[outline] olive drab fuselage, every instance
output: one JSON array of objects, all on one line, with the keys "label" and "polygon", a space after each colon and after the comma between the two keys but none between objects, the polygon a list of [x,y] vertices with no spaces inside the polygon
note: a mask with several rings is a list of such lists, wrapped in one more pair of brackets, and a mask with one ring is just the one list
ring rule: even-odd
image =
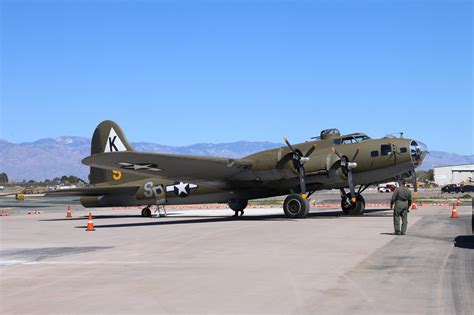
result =
[{"label": "olive drab fuselage", "polygon": [[[159,172],[154,176],[121,175],[122,170],[113,170],[106,178],[113,178],[102,183],[97,183],[92,187],[139,187],[126,193],[103,195],[94,197],[88,196],[82,198],[88,206],[119,206],[161,204],[225,203],[232,199],[248,200],[301,192],[298,167],[295,163],[293,150],[286,146],[261,152],[235,160],[242,165],[242,170],[228,177],[218,176],[217,171],[214,179],[212,167],[205,171],[210,174],[208,179],[177,178],[162,177]],[[354,185],[368,185],[389,181],[407,175],[420,165],[427,151],[422,143],[411,139],[390,137],[372,139],[362,133],[341,135],[335,129],[321,132],[321,138],[294,145],[293,149],[302,155],[308,154],[309,158],[304,164],[307,192],[325,189],[339,189],[348,187],[347,172],[341,164],[344,159],[353,163],[352,180]],[[229,167],[235,162],[229,159]],[[117,125],[118,135],[122,134]]]},{"label": "olive drab fuselage", "polygon": [[[345,174],[340,169],[340,158],[334,153],[336,149],[340,156],[345,156],[351,159],[358,149],[359,152],[353,162],[357,162],[357,166],[354,170],[354,184],[359,185],[374,184],[387,181],[399,176],[406,175],[416,167],[422,161],[414,161],[411,152],[411,147],[418,142],[410,139],[396,138],[367,139],[359,142],[345,143],[338,140],[360,137],[367,137],[363,134],[359,133],[348,136],[340,136],[328,139],[304,142],[293,146],[304,154],[315,144],[316,150],[311,154],[311,158],[305,165],[307,182],[314,190],[347,187]],[[292,178],[296,186],[298,172],[290,156],[292,152],[286,146],[281,148],[260,152],[244,158],[244,159],[252,161],[252,179],[246,174],[239,175],[232,180],[249,180],[269,184],[274,184],[274,188],[292,186]],[[285,182],[289,180],[289,185]]]}]

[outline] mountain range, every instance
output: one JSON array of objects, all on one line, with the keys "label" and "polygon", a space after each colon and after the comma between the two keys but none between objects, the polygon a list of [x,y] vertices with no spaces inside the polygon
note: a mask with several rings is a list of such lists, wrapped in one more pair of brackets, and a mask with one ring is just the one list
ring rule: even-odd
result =
[{"label": "mountain range", "polygon": [[[33,142],[13,143],[0,139],[0,171],[8,174],[10,181],[37,180],[51,179],[65,175],[74,175],[86,180],[90,169],[80,163],[82,159],[90,155],[90,145],[91,139],[83,137],[64,136],[56,138],[45,138]],[[240,142],[214,144],[210,143],[203,143],[186,146],[170,146],[144,142],[136,142],[131,145],[138,151],[184,154],[207,156],[232,157],[236,158],[246,156],[259,151],[284,146],[280,143],[239,141]],[[419,169],[424,170],[437,166],[474,163],[474,155],[462,155],[439,151],[431,151]]]}]

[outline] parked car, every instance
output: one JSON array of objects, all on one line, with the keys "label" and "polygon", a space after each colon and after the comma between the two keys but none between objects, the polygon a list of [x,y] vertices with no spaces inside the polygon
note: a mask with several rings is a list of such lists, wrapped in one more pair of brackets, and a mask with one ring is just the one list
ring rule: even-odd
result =
[{"label": "parked car", "polygon": [[382,193],[390,193],[394,191],[397,187],[396,186],[391,184],[386,184],[388,185],[380,186],[378,187],[378,191]]},{"label": "parked car", "polygon": [[461,187],[459,185],[455,184],[449,184],[447,185],[442,187],[441,189],[441,193],[460,193],[461,191]]},{"label": "parked car", "polygon": [[474,192],[474,185],[463,185],[461,188],[461,192],[464,193]]}]

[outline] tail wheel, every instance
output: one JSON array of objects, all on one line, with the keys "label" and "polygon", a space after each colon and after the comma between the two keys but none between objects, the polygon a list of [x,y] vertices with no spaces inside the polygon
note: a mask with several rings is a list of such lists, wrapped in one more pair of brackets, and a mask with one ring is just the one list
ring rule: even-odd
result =
[{"label": "tail wheel", "polygon": [[356,202],[354,203],[350,202],[351,196],[349,192],[344,199],[341,200],[341,207],[344,214],[353,215],[361,215],[364,213],[365,207],[365,199],[359,194],[356,195]]},{"label": "tail wheel", "polygon": [[297,194],[293,194],[286,197],[283,207],[285,215],[289,218],[303,218],[307,216],[310,208],[308,200],[303,198],[301,195]]},{"label": "tail wheel", "polygon": [[151,209],[147,207],[146,207],[142,209],[141,216],[144,217],[150,217],[152,216]]}]

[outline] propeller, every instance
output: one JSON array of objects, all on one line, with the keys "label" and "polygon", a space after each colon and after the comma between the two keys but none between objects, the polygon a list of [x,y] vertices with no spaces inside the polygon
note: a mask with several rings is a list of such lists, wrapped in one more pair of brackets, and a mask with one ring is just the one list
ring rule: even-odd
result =
[{"label": "propeller", "polygon": [[341,167],[344,173],[347,174],[347,179],[351,197],[351,202],[354,203],[356,202],[356,198],[355,189],[353,182],[353,177],[352,170],[357,167],[357,163],[355,162],[354,162],[360,151],[360,147],[358,147],[353,156],[350,160],[345,156],[341,156],[337,151],[335,147],[332,147],[332,152],[338,156],[341,162]]},{"label": "propeller", "polygon": [[[360,151],[360,147],[358,146],[351,160],[352,161],[354,161],[357,157]],[[342,157],[337,151],[335,147],[331,147],[332,152],[336,154],[339,158],[340,159],[342,159]]]},{"label": "propeller", "polygon": [[306,182],[304,164],[310,160],[310,156],[314,151],[316,149],[316,145],[313,144],[304,156],[299,150],[298,150],[293,147],[290,143],[286,137],[284,137],[284,141],[289,148],[292,152],[293,154],[292,158],[294,162],[294,164],[299,173],[300,188],[302,194],[306,194]]}]

